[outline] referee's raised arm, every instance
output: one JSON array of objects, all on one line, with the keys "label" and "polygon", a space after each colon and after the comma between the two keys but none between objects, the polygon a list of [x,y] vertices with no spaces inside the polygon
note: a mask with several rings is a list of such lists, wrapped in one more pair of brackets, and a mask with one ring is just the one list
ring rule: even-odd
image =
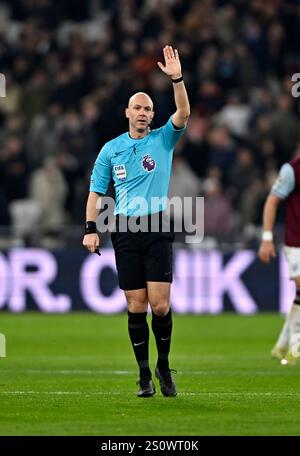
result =
[{"label": "referee's raised arm", "polygon": [[173,50],[172,46],[167,45],[163,48],[163,52],[165,61],[165,66],[161,62],[157,62],[160,69],[166,74],[170,76],[173,84],[175,104],[177,109],[172,118],[172,122],[175,127],[182,128],[186,125],[188,119],[190,114],[190,106],[188,97],[183,79],[179,54],[177,49]]},{"label": "referee's raised arm", "polygon": [[[98,235],[96,231],[96,220],[100,210],[96,208],[101,206],[98,204],[102,201],[97,192],[90,191],[87,202],[86,213],[86,219],[85,234],[83,240],[83,246],[87,248],[92,254],[98,249],[100,244],[100,240]],[[101,200],[98,202],[99,198]]]}]

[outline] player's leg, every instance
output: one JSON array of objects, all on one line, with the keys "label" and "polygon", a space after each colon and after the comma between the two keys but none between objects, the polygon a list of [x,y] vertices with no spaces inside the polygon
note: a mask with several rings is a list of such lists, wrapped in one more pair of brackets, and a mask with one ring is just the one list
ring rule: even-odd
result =
[{"label": "player's leg", "polygon": [[289,278],[295,282],[295,298],[289,311],[286,317],[285,322],[275,345],[272,351],[272,356],[281,359],[288,359],[288,363],[295,363],[297,356],[295,356],[297,349],[297,343],[296,339],[299,339],[298,347],[300,343],[300,327],[300,248],[289,247],[285,246],[284,251],[287,260],[289,271]]},{"label": "player's leg", "polygon": [[147,282],[148,299],[152,310],[152,329],[155,337],[158,354],[157,367],[163,370],[169,369],[169,356],[172,332],[172,316],[170,306],[170,283],[162,282]]},{"label": "player's leg", "polygon": [[148,300],[152,311],[152,328],[156,341],[158,356],[157,367],[165,371],[169,369],[169,356],[172,332],[172,315],[170,307],[170,291],[172,279],[172,240],[167,237],[160,234],[156,235],[149,233],[147,247],[144,257],[144,264],[147,287]]},{"label": "player's leg", "polygon": [[153,396],[155,389],[151,377],[151,372],[149,368],[149,330],[147,320],[147,310],[148,304],[146,288],[146,282],[143,267],[143,259],[138,249],[136,249],[133,237],[127,233],[115,233],[112,239],[115,252],[117,270],[120,288],[124,291],[127,302],[128,310],[128,328],[129,334],[136,360],[139,366],[140,378],[139,382],[140,386],[138,396],[143,397]]},{"label": "player's leg", "polygon": [[290,323],[289,319],[290,311],[286,316],[284,323],[281,329],[280,333],[274,346],[271,351],[271,354],[272,358],[276,358],[280,360],[284,359],[288,351],[290,334]]},{"label": "player's leg", "polygon": [[288,352],[286,356],[287,361],[291,364],[295,364],[300,356],[300,350],[299,352],[300,344],[300,276],[294,278],[295,283],[296,287],[296,295],[289,313],[287,318],[289,325],[289,345]]},{"label": "player's leg", "polygon": [[[286,316],[285,321],[283,325],[277,340],[271,352],[271,357],[281,360],[285,357],[288,351],[290,334],[290,318],[291,308],[290,311]],[[289,272],[290,279],[293,272],[292,273],[294,266],[293,264],[294,260],[293,255],[293,251],[290,247],[284,246],[284,253],[288,264]]]},{"label": "player's leg", "polygon": [[147,287],[148,300],[152,311],[152,329],[155,337],[158,355],[157,364],[155,373],[159,380],[162,393],[166,396],[176,396],[176,387],[171,375],[169,364],[169,356],[172,334],[172,315],[170,307],[170,290],[172,279],[172,243],[174,238],[171,234],[161,233],[159,234],[149,233],[145,240],[146,249],[144,255],[144,264]]},{"label": "player's leg", "polygon": [[281,360],[285,357],[288,350],[289,338],[289,324],[287,318],[286,319],[283,325],[277,340],[274,346],[271,351],[271,356],[280,360]]},{"label": "player's leg", "polygon": [[148,302],[146,289],[129,290],[125,290],[125,294],[128,307],[128,329],[130,338],[137,363],[139,367],[140,377],[139,383],[140,387],[138,394],[139,397],[146,397],[153,396],[155,389],[152,380],[151,371],[149,367],[149,329],[147,321],[147,314]]},{"label": "player's leg", "polygon": [[169,357],[172,333],[172,315],[170,305],[170,283],[162,282],[152,282],[148,281],[147,284],[148,299],[152,310],[152,329],[155,337],[158,355],[157,364],[155,371],[156,376],[159,380],[162,393],[166,396],[176,396],[177,393],[175,384],[172,378],[171,372],[169,365]]}]

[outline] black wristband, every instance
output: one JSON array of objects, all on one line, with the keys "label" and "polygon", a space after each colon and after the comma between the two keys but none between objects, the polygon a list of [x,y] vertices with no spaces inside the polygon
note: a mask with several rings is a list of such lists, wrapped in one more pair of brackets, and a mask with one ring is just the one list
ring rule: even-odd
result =
[{"label": "black wristband", "polygon": [[89,234],[96,233],[96,223],[93,221],[86,221],[85,226],[85,234]]},{"label": "black wristband", "polygon": [[178,83],[183,81],[183,77],[181,76],[180,78],[176,79],[171,79],[172,83]]}]

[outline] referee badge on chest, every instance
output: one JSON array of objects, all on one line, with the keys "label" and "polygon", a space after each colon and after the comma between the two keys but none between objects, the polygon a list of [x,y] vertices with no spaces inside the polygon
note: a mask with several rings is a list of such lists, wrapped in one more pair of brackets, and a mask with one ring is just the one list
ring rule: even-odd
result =
[{"label": "referee badge on chest", "polygon": [[154,170],[156,166],[156,163],[154,159],[149,155],[145,155],[142,160],[141,165],[142,163],[142,167],[146,172],[150,172]]},{"label": "referee badge on chest", "polygon": [[126,168],[124,164],[119,164],[121,165],[115,165],[114,167],[114,171],[117,178],[122,181],[125,180],[126,180],[127,175],[126,170]]}]

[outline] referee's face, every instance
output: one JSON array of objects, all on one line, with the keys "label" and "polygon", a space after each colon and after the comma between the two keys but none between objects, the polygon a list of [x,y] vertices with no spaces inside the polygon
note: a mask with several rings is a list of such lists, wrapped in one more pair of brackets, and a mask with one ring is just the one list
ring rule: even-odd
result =
[{"label": "referee's face", "polygon": [[130,132],[136,132],[140,134],[147,134],[149,130],[149,126],[154,116],[153,105],[151,98],[147,94],[143,93],[137,93],[130,98],[129,102],[128,107],[125,112],[126,116],[129,120],[129,126]]}]

